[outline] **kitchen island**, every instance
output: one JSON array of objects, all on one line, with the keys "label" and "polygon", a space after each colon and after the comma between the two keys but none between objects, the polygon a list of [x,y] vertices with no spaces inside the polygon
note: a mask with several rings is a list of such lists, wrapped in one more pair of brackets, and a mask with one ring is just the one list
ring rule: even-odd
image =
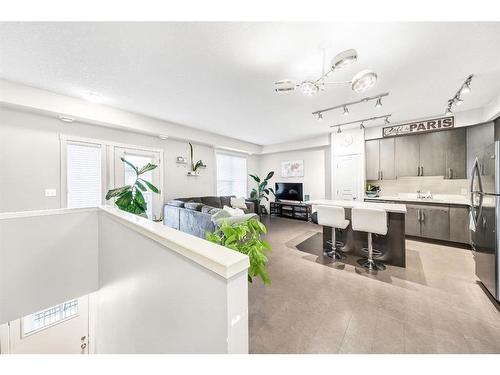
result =
[{"label": "kitchen island", "polygon": [[[382,203],[354,201],[326,200],[311,200],[304,203],[312,206],[313,213],[316,211],[314,206],[321,205],[331,205],[345,208],[345,215],[347,220],[351,221],[351,209],[354,207],[380,209],[387,211],[388,221],[388,231],[385,236],[373,234],[373,243],[374,249],[380,250],[382,254],[375,258],[387,264],[402,267],[406,266],[405,227],[406,205],[402,204],[388,203]],[[338,241],[342,241],[345,245],[342,250],[347,254],[362,257],[366,257],[366,253],[361,250],[367,246],[367,234],[363,232],[353,231],[351,224],[344,230],[336,230],[336,237]],[[331,241],[332,237],[332,228],[323,226],[323,248],[327,250],[327,241]]]}]

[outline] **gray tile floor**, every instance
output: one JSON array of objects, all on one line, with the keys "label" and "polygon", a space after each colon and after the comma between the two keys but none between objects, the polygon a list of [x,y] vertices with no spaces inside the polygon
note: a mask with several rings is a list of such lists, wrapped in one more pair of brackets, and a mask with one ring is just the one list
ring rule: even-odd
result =
[{"label": "gray tile floor", "polygon": [[265,287],[259,280],[249,286],[249,331],[251,353],[500,353],[500,314],[476,282],[472,254],[469,250],[417,241],[407,240],[407,269],[387,266],[385,271],[370,275],[355,265],[355,258],[348,259],[346,264],[332,264],[330,260],[314,253],[320,254],[321,226],[284,218],[266,217],[264,221],[269,231],[267,238],[273,248],[268,267],[273,285]]}]

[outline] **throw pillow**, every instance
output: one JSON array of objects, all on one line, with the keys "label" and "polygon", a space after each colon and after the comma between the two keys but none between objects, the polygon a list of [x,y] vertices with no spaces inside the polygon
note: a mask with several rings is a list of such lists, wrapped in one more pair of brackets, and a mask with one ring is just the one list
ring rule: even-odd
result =
[{"label": "throw pillow", "polygon": [[235,198],[231,197],[230,202],[232,207],[235,208],[243,209],[247,209],[246,203],[245,202],[245,198],[241,197],[242,198]]},{"label": "throw pillow", "polygon": [[201,207],[204,205],[202,203],[194,202],[186,202],[184,205],[185,208],[188,209],[197,211],[201,211]]},{"label": "throw pillow", "polygon": [[231,215],[229,216],[240,216],[245,214],[243,210],[238,208],[233,208],[228,206],[224,206],[223,209],[223,211],[225,211]]}]

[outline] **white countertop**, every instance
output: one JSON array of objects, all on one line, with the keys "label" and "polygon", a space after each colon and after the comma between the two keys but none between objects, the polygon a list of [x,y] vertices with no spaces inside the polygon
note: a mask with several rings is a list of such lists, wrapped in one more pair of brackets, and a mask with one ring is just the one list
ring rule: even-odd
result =
[{"label": "white countertop", "polygon": [[409,194],[394,196],[384,196],[374,197],[364,196],[365,199],[373,200],[401,202],[429,203],[438,204],[463,205],[470,206],[470,199],[466,196],[455,194],[456,195],[448,194],[436,194],[431,197],[433,198],[418,198]]},{"label": "white countertop", "polygon": [[329,205],[338,206],[346,208],[350,208],[357,207],[365,208],[382,209],[388,212],[401,213],[406,213],[406,204],[382,203],[374,203],[359,201],[352,201],[332,200],[321,199],[317,200],[312,200],[304,202],[309,205]]}]

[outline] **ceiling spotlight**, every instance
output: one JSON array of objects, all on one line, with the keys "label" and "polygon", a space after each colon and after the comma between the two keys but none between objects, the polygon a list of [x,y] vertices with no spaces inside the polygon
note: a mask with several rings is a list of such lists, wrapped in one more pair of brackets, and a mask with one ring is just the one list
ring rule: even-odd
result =
[{"label": "ceiling spotlight", "polygon": [[349,115],[349,111],[347,107],[348,106],[344,106],[343,112],[344,116],[345,116]]},{"label": "ceiling spotlight", "polygon": [[388,125],[390,122],[388,117],[386,117],[384,121],[385,125]]},{"label": "ceiling spotlight", "polygon": [[341,131],[341,128],[342,127],[338,126],[337,134],[338,132],[339,134],[343,131]]},{"label": "ceiling spotlight", "polygon": [[453,114],[453,113],[451,109],[451,107],[448,107],[445,113],[445,115],[448,115],[449,116]]},{"label": "ceiling spotlight", "polygon": [[349,49],[338,54],[331,60],[331,70],[340,70],[357,61],[357,51],[353,49]]},{"label": "ceiling spotlight", "polygon": [[296,83],[295,82],[291,80],[286,79],[284,80],[280,80],[275,82],[275,92],[280,93],[285,93],[294,91],[296,87]]},{"label": "ceiling spotlight", "polygon": [[323,119],[323,117],[321,113],[318,113],[317,115],[317,119],[318,121],[322,121]]},{"label": "ceiling spotlight", "polygon": [[469,82],[466,82],[462,88],[460,92],[462,94],[466,94],[470,93],[471,89],[470,84]]},{"label": "ceiling spotlight", "polygon": [[303,94],[307,96],[312,96],[319,92],[319,87],[315,82],[311,81],[305,81],[301,83],[300,87],[302,91]]},{"label": "ceiling spotlight", "polygon": [[379,96],[376,102],[375,107],[378,108],[382,107],[382,98],[380,97]]},{"label": "ceiling spotlight", "polygon": [[360,129],[365,129],[365,127],[363,121],[360,123]]},{"label": "ceiling spotlight", "polygon": [[352,90],[358,93],[364,92],[372,87],[376,83],[377,79],[377,74],[370,70],[363,70],[358,73],[354,76],[352,80],[351,85]]},{"label": "ceiling spotlight", "polygon": [[463,101],[460,97],[456,97],[455,101],[454,102],[456,106],[460,106],[463,102]]}]

